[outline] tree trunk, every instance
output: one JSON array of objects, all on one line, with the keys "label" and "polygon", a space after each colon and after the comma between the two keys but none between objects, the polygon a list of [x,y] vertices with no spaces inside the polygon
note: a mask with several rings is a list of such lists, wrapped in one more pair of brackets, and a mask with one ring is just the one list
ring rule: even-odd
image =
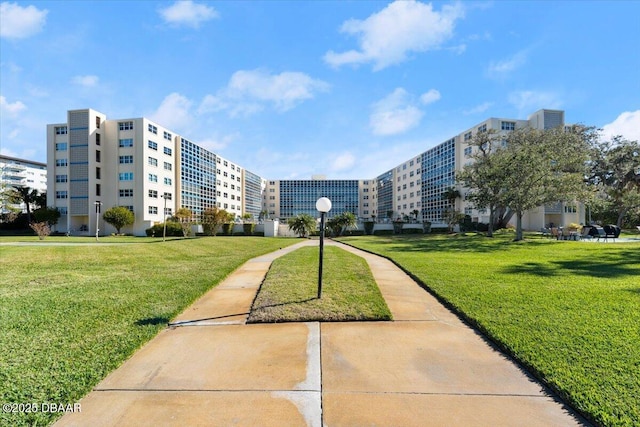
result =
[{"label": "tree trunk", "polygon": [[493,237],[493,225],[495,214],[495,207],[492,205],[489,206],[490,211],[490,215],[487,233],[487,237]]},{"label": "tree trunk", "polygon": [[514,240],[515,241],[519,241],[523,240],[522,221],[522,211],[517,211],[516,216],[516,236]]},{"label": "tree trunk", "polygon": [[622,208],[619,212],[616,224],[619,228],[622,228],[622,224],[627,211],[627,209],[626,208]]}]

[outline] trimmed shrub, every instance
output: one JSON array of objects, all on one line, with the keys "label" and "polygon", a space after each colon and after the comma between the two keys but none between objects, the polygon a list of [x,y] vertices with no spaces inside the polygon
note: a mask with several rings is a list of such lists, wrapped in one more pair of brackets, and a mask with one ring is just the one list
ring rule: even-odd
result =
[{"label": "trimmed shrub", "polygon": [[423,230],[422,229],[414,228],[403,228],[401,232],[401,234],[423,234]]},{"label": "trimmed shrub", "polygon": [[222,225],[222,233],[225,235],[231,235],[232,233],[233,228],[234,224],[232,223],[225,223],[223,224]]},{"label": "trimmed shrub", "polygon": [[374,230],[373,233],[373,235],[380,236],[393,235],[395,231],[391,230]]},{"label": "trimmed shrub", "polygon": [[372,235],[373,233],[374,228],[375,224],[373,221],[367,221],[365,222],[364,223],[364,233],[367,235]]},{"label": "trimmed shrub", "polygon": [[446,227],[432,227],[431,230],[432,233],[439,233],[444,234],[449,232],[449,229]]},{"label": "trimmed shrub", "polygon": [[249,236],[253,235],[253,234],[255,228],[255,224],[253,223],[243,223],[243,227],[244,235]]},{"label": "trimmed shrub", "polygon": [[397,221],[393,222],[393,230],[394,234],[401,234],[404,224],[405,223],[400,221]]},{"label": "trimmed shrub", "polygon": [[[167,222],[166,232],[166,236],[172,236],[183,237],[183,233],[182,228],[180,223],[169,221],[171,222]],[[163,235],[163,231],[164,227],[163,223],[156,223],[151,227],[145,230],[147,236],[152,237],[160,237]]]}]

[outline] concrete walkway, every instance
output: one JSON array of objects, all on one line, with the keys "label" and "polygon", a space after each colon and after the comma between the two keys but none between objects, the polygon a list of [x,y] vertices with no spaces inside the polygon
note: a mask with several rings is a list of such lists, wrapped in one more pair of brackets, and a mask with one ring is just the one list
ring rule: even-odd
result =
[{"label": "concrete walkway", "polygon": [[393,322],[298,323],[246,325],[246,318],[256,293],[273,260],[300,247],[319,244],[308,240],[247,262],[183,313],[171,324],[98,385],[81,402],[81,413],[67,413],[56,426],[374,426],[582,426],[582,421],[547,394],[542,387],[440,304],[390,261],[335,242],[327,245],[337,245],[366,259],[394,318]]}]

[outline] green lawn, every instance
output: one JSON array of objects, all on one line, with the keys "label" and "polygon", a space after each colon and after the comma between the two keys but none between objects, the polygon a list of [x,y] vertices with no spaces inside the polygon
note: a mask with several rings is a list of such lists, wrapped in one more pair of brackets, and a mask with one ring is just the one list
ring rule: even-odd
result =
[{"label": "green lawn", "polygon": [[248,321],[251,323],[297,321],[350,321],[391,320],[391,314],[382,296],[365,260],[340,248],[328,246],[324,250],[322,299],[317,299],[318,281],[318,247],[301,248],[274,261],[254,302]]},{"label": "green lawn", "polygon": [[505,234],[492,239],[480,236],[372,237],[355,237],[341,239],[346,243],[389,257],[420,280],[424,285],[458,311],[507,351],[515,357],[597,424],[609,426],[640,426],[640,243],[569,242],[530,238],[523,242],[512,242],[513,235]]},{"label": "green lawn", "polygon": [[[73,404],[142,345],[158,333],[174,317],[201,295],[248,259],[297,242],[293,239],[218,236],[211,238],[161,240],[156,238],[102,237],[99,244],[89,245],[96,240],[84,238],[49,237],[40,245],[36,237],[0,238],[0,402]],[[0,425],[43,425],[53,421],[56,415],[39,413],[18,415],[1,412]],[[26,246],[10,246],[2,244],[10,241],[34,242]]]}]

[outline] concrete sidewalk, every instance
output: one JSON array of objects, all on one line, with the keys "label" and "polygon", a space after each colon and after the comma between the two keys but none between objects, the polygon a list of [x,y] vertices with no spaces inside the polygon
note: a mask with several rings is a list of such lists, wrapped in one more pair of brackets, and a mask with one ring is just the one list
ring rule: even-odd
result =
[{"label": "concrete sidewalk", "polygon": [[306,241],[249,261],[185,311],[165,330],[143,347],[80,401],[82,412],[66,414],[56,426],[120,426],[124,425],[197,426],[507,426],[571,426],[583,423],[545,392],[542,387],[440,304],[390,261],[335,242],[327,245],[337,245],[366,259],[394,317],[393,322],[305,323],[246,325],[246,318],[255,295],[272,261],[277,257],[303,246],[318,245],[317,241]]}]

